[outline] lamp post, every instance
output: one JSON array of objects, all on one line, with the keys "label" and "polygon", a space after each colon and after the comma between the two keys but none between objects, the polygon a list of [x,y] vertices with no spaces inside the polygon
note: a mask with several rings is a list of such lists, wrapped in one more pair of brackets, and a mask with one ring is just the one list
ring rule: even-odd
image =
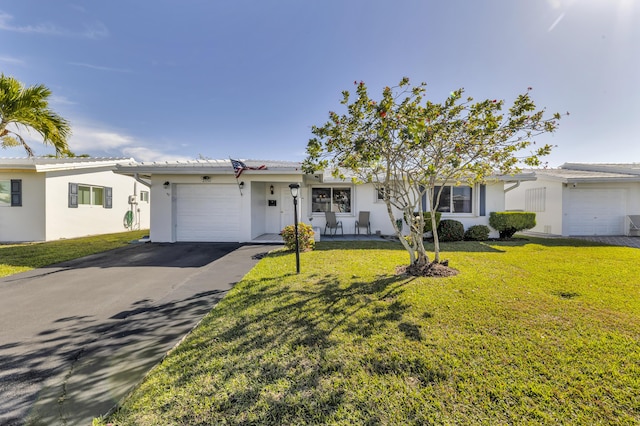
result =
[{"label": "lamp post", "polygon": [[296,253],[296,271],[298,275],[300,272],[300,258],[298,228],[298,223],[297,202],[297,198],[299,194],[300,185],[296,183],[294,184],[290,184],[289,187],[293,198],[294,212],[295,241]]}]

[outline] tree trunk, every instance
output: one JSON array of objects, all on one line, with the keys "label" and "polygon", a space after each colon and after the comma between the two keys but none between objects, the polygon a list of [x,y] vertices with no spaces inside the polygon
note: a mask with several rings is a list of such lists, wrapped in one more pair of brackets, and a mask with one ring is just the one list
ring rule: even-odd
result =
[{"label": "tree trunk", "polygon": [[435,209],[431,209],[431,215],[432,231],[434,243],[434,262],[439,263],[440,261],[440,254],[439,239],[437,231],[437,227],[436,214]]}]

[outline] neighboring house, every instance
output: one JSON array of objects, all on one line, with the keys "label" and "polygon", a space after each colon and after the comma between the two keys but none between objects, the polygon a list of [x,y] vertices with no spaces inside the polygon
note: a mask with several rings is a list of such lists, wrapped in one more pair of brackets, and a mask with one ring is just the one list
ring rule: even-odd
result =
[{"label": "neighboring house", "polygon": [[521,183],[506,184],[506,209],[511,210],[522,210],[535,212],[537,225],[530,231],[544,234],[568,236],[612,235],[628,235],[630,229],[628,215],[640,215],[640,164],[591,164],[567,163],[556,169],[527,170],[513,178]]},{"label": "neighboring house", "polygon": [[76,158],[20,158],[0,159],[0,242],[46,241],[92,235],[125,231],[127,227],[135,229],[149,228],[150,206],[149,188],[130,177],[112,173],[118,163],[131,163],[133,159],[103,158]]},{"label": "neighboring house", "polygon": [[[391,236],[394,231],[384,203],[372,184],[358,184],[333,178],[327,174],[304,174],[299,162],[267,161],[243,161],[247,168],[237,178],[231,160],[195,160],[179,162],[119,164],[115,172],[149,181],[152,201],[150,239],[154,242],[202,241],[237,242],[264,241],[264,235],[277,236],[284,227],[294,223],[293,201],[288,184],[296,183],[300,185],[299,208],[299,219],[323,233],[325,225],[325,211],[334,211],[346,234],[354,234],[359,211],[370,211],[371,232]],[[500,179],[473,187],[455,187],[447,189],[449,196],[443,196],[439,208],[442,212],[442,218],[451,218],[461,221],[466,228],[476,224],[488,225],[489,211],[504,211],[504,184]],[[396,218],[402,218],[401,214],[396,211]]]}]

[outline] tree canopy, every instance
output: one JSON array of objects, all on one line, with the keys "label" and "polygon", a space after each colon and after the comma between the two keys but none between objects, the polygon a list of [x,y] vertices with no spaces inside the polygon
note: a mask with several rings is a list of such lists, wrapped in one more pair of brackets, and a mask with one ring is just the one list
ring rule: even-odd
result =
[{"label": "tree canopy", "polygon": [[[313,138],[308,141],[304,170],[308,172],[330,168],[336,176],[352,176],[357,182],[370,182],[383,193],[389,216],[398,236],[410,255],[411,264],[425,265],[429,262],[423,242],[423,216],[422,199],[426,196],[433,226],[435,249],[435,262],[440,262],[435,210],[445,185],[467,184],[472,185],[483,182],[492,175],[516,173],[522,165],[536,166],[541,164],[541,158],[551,152],[552,146],[548,144],[537,146],[533,138],[543,133],[554,132],[561,117],[558,113],[547,116],[544,109],[537,109],[530,96],[531,88],[517,97],[508,110],[503,111],[505,101],[491,99],[476,101],[471,97],[464,98],[464,89],[453,91],[441,104],[425,100],[426,84],[411,85],[408,78],[403,78],[397,87],[384,87],[380,100],[372,99],[364,82],[355,82],[355,100],[345,89],[341,103],[346,109],[344,113],[329,112],[329,120],[322,125],[312,127]],[[394,216],[394,207],[400,211],[410,230],[409,238],[404,238]]]},{"label": "tree canopy", "polygon": [[71,128],[69,122],[49,108],[48,99],[52,92],[43,85],[37,85],[26,87],[19,81],[14,78],[0,74],[0,145],[4,148],[18,146],[22,146],[30,157],[34,155],[32,148],[27,144],[24,138],[19,132],[21,128],[27,130],[35,130],[43,139],[43,143],[48,144],[54,147],[57,155],[66,155],[70,153],[67,140],[71,134]]}]

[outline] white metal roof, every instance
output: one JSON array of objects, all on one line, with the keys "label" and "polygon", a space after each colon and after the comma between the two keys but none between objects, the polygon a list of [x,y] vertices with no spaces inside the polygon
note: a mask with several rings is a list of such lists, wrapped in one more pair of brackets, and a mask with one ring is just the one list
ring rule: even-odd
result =
[{"label": "white metal roof", "polygon": [[[133,161],[129,164],[119,164],[116,171],[122,174],[132,174],[136,173],[144,175],[159,174],[199,174],[203,173],[214,174],[233,174],[234,170],[230,159],[222,160],[199,159],[198,160],[153,162],[137,162]],[[299,162],[267,160],[250,160],[240,159],[246,166],[256,168],[264,166],[264,169],[258,170],[248,170],[244,173],[279,174],[302,174],[302,164]]]},{"label": "white metal roof", "polygon": [[629,164],[595,163],[566,163],[559,168],[551,169],[534,169],[523,171],[523,174],[531,174],[537,178],[543,178],[560,181],[565,183],[576,182],[629,182],[640,181],[640,164],[636,163]]},{"label": "white metal roof", "polygon": [[68,170],[99,168],[114,168],[119,164],[135,163],[134,158],[103,157],[63,157],[59,158],[51,157],[33,157],[31,158],[0,158],[0,171],[5,170],[20,170],[40,172]]}]

